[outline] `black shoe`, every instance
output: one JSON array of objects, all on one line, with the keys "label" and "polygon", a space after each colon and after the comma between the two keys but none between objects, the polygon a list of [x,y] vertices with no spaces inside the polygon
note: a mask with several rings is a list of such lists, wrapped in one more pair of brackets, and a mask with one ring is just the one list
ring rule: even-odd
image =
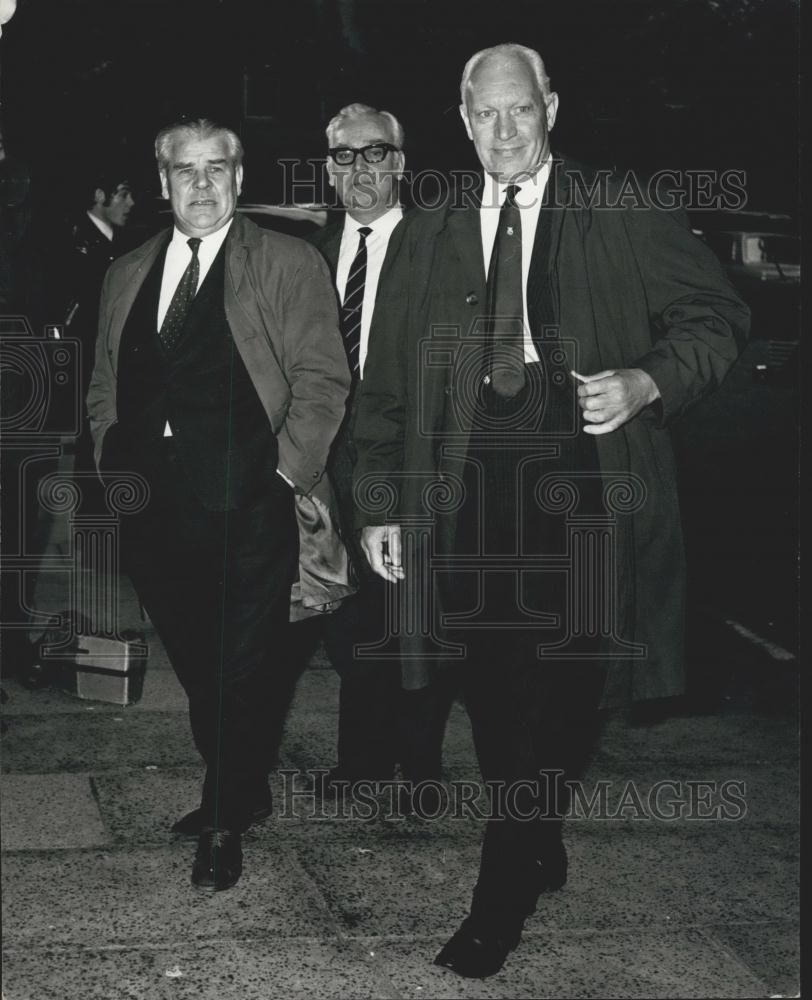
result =
[{"label": "black shoe", "polygon": [[482,979],[495,974],[501,969],[508,954],[515,949],[521,938],[522,924],[518,923],[500,928],[488,926],[472,917],[468,917],[457,931],[440,951],[434,960],[435,965],[445,967],[463,977]]},{"label": "black shoe", "polygon": [[191,883],[197,887],[213,891],[225,890],[235,885],[239,879],[242,872],[241,836],[239,832],[219,829],[206,828],[201,832],[191,874]]},{"label": "black shoe", "polygon": [[[206,826],[201,808],[197,808],[182,817],[171,828],[171,832],[184,837],[193,838],[198,838]],[[269,791],[267,799],[261,804],[255,807],[242,827],[239,832],[244,833],[251,825],[262,822],[272,815],[272,801]]]},{"label": "black shoe", "polygon": [[537,869],[536,874],[537,884],[539,892],[560,890],[566,884],[568,871],[568,858],[566,850],[562,842],[558,841],[546,847],[536,860]]}]

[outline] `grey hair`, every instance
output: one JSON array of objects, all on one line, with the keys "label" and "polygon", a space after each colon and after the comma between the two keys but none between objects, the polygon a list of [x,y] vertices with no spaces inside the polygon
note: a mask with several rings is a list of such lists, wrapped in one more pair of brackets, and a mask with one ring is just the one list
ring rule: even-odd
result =
[{"label": "grey hair", "polygon": [[326,128],[326,134],[329,146],[333,145],[336,131],[351,120],[372,115],[380,117],[386,120],[390,127],[395,146],[402,150],[405,140],[405,134],[402,126],[396,117],[388,111],[381,111],[361,103],[353,103],[341,109],[329,122]]},{"label": "grey hair", "polygon": [[462,76],[460,88],[461,100],[464,105],[471,77],[479,64],[487,58],[494,56],[508,57],[512,56],[520,58],[528,64],[534,75],[542,95],[545,100],[551,95],[550,81],[545,69],[544,63],[538,52],[525,46],[515,43],[504,43],[479,51],[471,56],[465,65]]},{"label": "grey hair", "polygon": [[181,135],[200,140],[216,137],[224,137],[227,146],[229,158],[236,167],[242,163],[244,152],[240,137],[231,130],[208,119],[200,118],[195,120],[177,122],[160,129],[155,140],[155,153],[159,171],[165,171],[169,165],[171,150],[175,138]]}]

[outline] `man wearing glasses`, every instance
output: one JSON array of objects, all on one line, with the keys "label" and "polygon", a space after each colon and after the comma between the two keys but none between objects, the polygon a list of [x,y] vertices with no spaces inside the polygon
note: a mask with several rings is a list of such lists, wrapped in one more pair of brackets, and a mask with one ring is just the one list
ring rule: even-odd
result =
[{"label": "man wearing glasses", "polygon": [[358,781],[391,781],[397,762],[410,782],[439,776],[440,741],[426,739],[429,690],[401,691],[399,661],[375,659],[356,647],[377,643],[385,634],[385,584],[372,572],[359,546],[353,523],[352,473],[356,456],[353,435],[357,389],[363,375],[378,284],[390,238],[403,216],[398,190],[405,163],[403,128],[393,115],[356,102],[340,110],[327,125],[329,182],[346,212],[343,220],[318,232],[311,240],[323,254],[333,276],[340,308],[341,326],[352,382],[345,420],[334,442],[328,467],[339,507],[342,529],[358,580],[359,592],[325,620],[325,642],[330,659],[341,678],[338,747],[338,762],[316,789],[323,795],[334,795]]}]

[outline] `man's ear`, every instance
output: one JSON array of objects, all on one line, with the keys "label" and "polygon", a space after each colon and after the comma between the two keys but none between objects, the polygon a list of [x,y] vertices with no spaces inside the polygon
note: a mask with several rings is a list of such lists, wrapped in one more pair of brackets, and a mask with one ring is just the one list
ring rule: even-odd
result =
[{"label": "man's ear", "polygon": [[97,187],[94,192],[94,204],[97,206],[103,206],[107,200],[106,195],[103,189]]},{"label": "man's ear", "polygon": [[159,175],[161,183],[161,194],[164,199],[169,200],[170,197],[168,189],[167,176],[165,170],[160,170]]},{"label": "man's ear", "polygon": [[326,163],[326,168],[328,179],[328,183],[330,187],[335,188],[336,184],[334,170],[335,172],[335,167],[331,157],[328,156]]},{"label": "man's ear", "polygon": [[551,92],[545,100],[545,105],[547,125],[548,132],[553,129],[557,114],[558,106],[558,96],[556,92]]},{"label": "man's ear", "polygon": [[394,160],[396,167],[396,176],[399,181],[403,176],[405,165],[405,153],[401,150],[394,154]]},{"label": "man's ear", "polygon": [[242,163],[236,167],[235,174],[237,192],[238,196],[242,191],[243,171]]},{"label": "man's ear", "polygon": [[473,136],[469,116],[466,108],[464,104],[460,104],[459,110],[465,126],[468,138],[473,141]]}]

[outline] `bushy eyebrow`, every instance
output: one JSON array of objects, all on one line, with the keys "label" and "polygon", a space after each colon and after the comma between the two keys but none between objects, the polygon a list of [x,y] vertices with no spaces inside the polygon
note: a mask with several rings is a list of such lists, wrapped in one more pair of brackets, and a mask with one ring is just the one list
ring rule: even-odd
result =
[{"label": "bushy eyebrow", "polygon": [[[179,170],[194,166],[193,161],[183,161],[172,164],[171,170]],[[225,164],[229,161],[224,157],[222,158],[210,159],[206,161],[206,165],[221,165]]]}]

